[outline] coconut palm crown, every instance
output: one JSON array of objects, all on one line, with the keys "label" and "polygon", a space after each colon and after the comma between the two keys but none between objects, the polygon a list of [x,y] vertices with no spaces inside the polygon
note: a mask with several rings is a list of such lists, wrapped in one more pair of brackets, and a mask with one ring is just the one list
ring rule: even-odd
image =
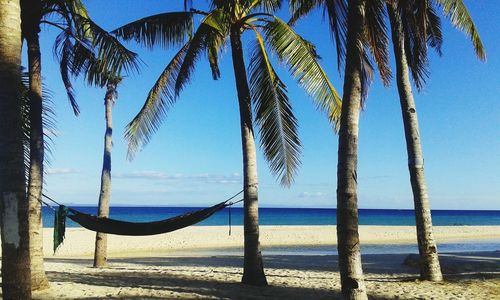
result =
[{"label": "coconut palm crown", "polygon": [[464,33],[472,42],[476,56],[482,61],[486,60],[486,53],[477,29],[469,12],[462,0],[427,0],[423,1],[411,0],[391,0],[387,2],[395,2],[399,19],[401,23],[403,35],[406,58],[412,78],[417,90],[421,91],[426,81],[430,74],[429,70],[427,50],[430,46],[440,55],[442,54],[441,49],[443,38],[441,28],[441,21],[437,11],[440,10],[453,26]]},{"label": "coconut palm crown", "polygon": [[61,30],[54,43],[54,55],[59,60],[61,77],[65,86],[69,100],[75,115],[78,115],[80,111],[76,99],[71,81],[72,77],[83,76],[89,85],[101,87],[105,87],[110,78],[119,77],[126,73],[132,73],[138,71],[140,64],[137,54],[127,49],[112,35],[92,21],[83,3],[79,0],[46,0],[41,2],[41,10],[42,18],[40,23],[55,27]]},{"label": "coconut palm crown", "polygon": [[[204,55],[208,58],[214,80],[220,78],[219,61],[221,51],[226,45],[232,31],[250,32],[255,36],[250,56],[250,63],[248,67],[251,98],[265,156],[270,165],[271,171],[280,178],[283,185],[290,185],[300,163],[299,157],[301,145],[297,132],[297,121],[293,113],[286,86],[275,71],[270,59],[270,53],[276,56],[280,63],[286,66],[291,74],[312,98],[319,109],[325,111],[335,128],[339,121],[341,99],[318,62],[319,58],[313,45],[301,37],[286,22],[271,14],[281,7],[281,0],[233,0],[229,1],[213,0],[207,12],[194,9],[189,1],[185,1],[185,11],[164,13],[144,18],[116,29],[113,33],[126,40],[134,40],[148,47],[161,46],[165,48],[181,47],[162,73],[150,91],[143,107],[134,119],[127,125],[126,138],[129,143],[129,159],[148,142],[165,117],[168,110],[175,102],[182,90],[190,80],[198,60]],[[201,16],[201,20],[195,29],[196,16]]]},{"label": "coconut palm crown", "polygon": [[[385,4],[384,0],[365,1],[365,4],[363,23],[359,25],[363,27],[362,35],[358,37],[359,45],[358,44],[361,66],[362,78],[362,101],[366,100],[368,93],[368,89],[373,79],[374,63],[378,70],[382,82],[385,86],[389,85],[392,75],[389,64],[388,43],[388,31],[384,19],[386,15],[384,10]],[[311,13],[314,9],[319,9],[323,10],[324,19],[327,19],[332,39],[336,48],[336,54],[338,69],[340,73],[346,58],[347,26],[348,0],[290,0],[290,9],[291,17],[289,21],[289,25],[294,25],[297,21]]]}]

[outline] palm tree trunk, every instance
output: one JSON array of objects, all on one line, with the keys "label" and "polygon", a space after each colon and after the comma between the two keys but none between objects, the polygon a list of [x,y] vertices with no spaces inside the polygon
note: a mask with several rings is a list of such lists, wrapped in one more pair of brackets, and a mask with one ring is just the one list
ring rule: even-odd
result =
[{"label": "palm tree trunk", "polygon": [[442,281],[442,275],[439,262],[436,244],[433,236],[431,214],[424,173],[424,163],[419,132],[418,120],[409,77],[404,45],[402,26],[397,11],[396,3],[392,1],[387,3],[391,26],[394,51],[396,60],[397,78],[397,83],[403,119],[408,158],[408,164],[414,200],[417,234],[418,245],[420,256],[420,270],[421,280]]},{"label": "palm tree trunk", "polygon": [[42,116],[43,105],[42,100],[42,84],[40,68],[40,48],[38,36],[36,32],[32,37],[27,37],[29,71],[29,86],[30,124],[30,159],[28,189],[29,218],[30,242],[30,247],[32,286],[33,291],[50,287],[44,270],[43,239],[41,207],[40,199],[42,195],[43,185],[44,144]]},{"label": "palm tree trunk", "polygon": [[[105,99],[105,109],[106,129],[104,139],[104,147],[103,164],[101,176],[101,187],[100,191],[98,213],[99,217],[109,217],[110,187],[111,189],[111,162],[112,140],[112,110],[114,103],[114,97],[116,90],[116,83],[108,83]],[[96,237],[94,259],[94,267],[105,267],[107,264],[107,234],[103,233],[97,232]]]},{"label": "palm tree trunk", "polygon": [[339,262],[342,292],[346,299],[368,299],[364,282],[361,260],[358,227],[357,186],[357,160],[359,113],[362,94],[361,89],[361,37],[363,29],[364,1],[360,0],[349,1],[348,16],[347,53],[345,70],[344,91],[342,105],[339,136],[337,179],[337,231]]},{"label": "palm tree trunk", "polygon": [[258,203],[258,187],[256,151],[252,121],[251,102],[243,55],[240,28],[232,28],[230,36],[234,71],[237,89],[240,115],[243,157],[244,191],[244,270],[242,283],[246,284],[263,286],[268,284],[264,272],[259,240]]},{"label": "palm tree trunk", "polygon": [[0,141],[0,216],[2,251],[2,298],[7,299],[31,299],[31,281],[28,226],[28,204],[26,198],[26,191],[24,157],[23,152],[22,111],[19,93],[21,83],[20,79],[21,51],[21,32],[20,5],[19,1],[7,0],[0,0]]},{"label": "palm tree trunk", "polygon": [[41,8],[40,1],[22,1],[22,28],[23,34],[27,42],[29,74],[30,140],[30,157],[28,187],[29,222],[30,246],[31,278],[32,290],[48,289],[49,285],[44,268],[43,241],[43,230],[40,200],[42,196],[43,184],[44,144],[44,138],[42,116],[43,109],[42,92],[41,57],[39,39],[41,12]]}]

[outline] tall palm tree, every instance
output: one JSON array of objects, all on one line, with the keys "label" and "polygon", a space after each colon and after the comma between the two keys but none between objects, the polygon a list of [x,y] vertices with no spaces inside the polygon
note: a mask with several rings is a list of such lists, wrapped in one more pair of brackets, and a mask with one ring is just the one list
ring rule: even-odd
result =
[{"label": "tall palm tree", "polygon": [[357,161],[359,113],[368,92],[368,88],[373,76],[373,68],[368,54],[370,51],[376,63],[381,77],[385,86],[390,82],[391,74],[388,64],[388,40],[384,20],[384,0],[340,0],[336,1],[322,0],[309,1],[305,0],[291,0],[292,17],[290,21],[292,24],[297,20],[318,7],[323,8],[328,19],[331,32],[337,48],[337,60],[339,67],[345,62],[344,81],[339,136],[337,175],[337,242],[342,293],[346,299],[367,299],[362,268],[358,228],[357,185]]},{"label": "tall palm tree", "polygon": [[436,5],[442,7],[454,26],[466,32],[471,38],[477,55],[481,60],[485,60],[485,52],[481,41],[471,17],[461,0],[436,0],[432,1],[396,0],[387,0],[387,8],[391,26],[393,46],[396,63],[396,77],[402,113],[408,156],[408,164],[414,200],[418,245],[420,256],[420,277],[424,280],[439,281],[443,279],[440,267],[436,243],[433,236],[431,214],[424,173],[424,162],[418,123],[418,119],[409,76],[410,70],[417,89],[421,89],[429,73],[427,67],[427,44],[441,54],[442,37],[440,19],[436,12]]},{"label": "tall palm tree", "polygon": [[[267,280],[264,274],[259,242],[258,209],[258,187],[255,140],[254,135],[254,120],[258,127],[266,160],[270,163],[271,172],[280,177],[283,185],[290,185],[300,163],[299,156],[301,146],[297,131],[297,124],[285,86],[275,71],[269,59],[268,50],[272,51],[311,96],[319,108],[325,111],[335,125],[340,111],[340,99],[318,62],[318,57],[313,46],[297,34],[284,22],[272,14],[281,6],[281,0],[212,0],[208,13],[190,8],[189,1],[185,1],[186,7],[192,9],[179,12],[170,12],[144,18],[119,28],[113,32],[125,40],[133,39],[149,47],[157,45],[168,47],[180,45],[180,49],[163,72],[151,90],[142,109],[128,126],[126,136],[129,142],[129,154],[133,155],[140,147],[147,143],[189,79],[200,56],[206,52],[211,67],[213,78],[218,79],[220,75],[218,63],[220,51],[229,39],[238,98],[243,157],[244,191],[244,269],[242,283],[254,285],[267,285]],[[254,32],[255,36],[247,77],[241,36],[246,31]],[[193,29],[195,15],[201,15],[202,19],[197,28]]]},{"label": "tall palm tree", "polygon": [[28,230],[28,207],[26,199],[25,173],[23,152],[22,109],[19,92],[21,84],[21,30],[20,7],[19,1],[5,0],[0,0],[0,82],[2,82],[0,90],[0,216],[2,251],[2,294],[4,299],[31,299],[31,287]]},{"label": "tall palm tree", "polygon": [[[103,165],[101,175],[101,184],[99,197],[98,214],[99,217],[109,217],[109,209],[111,182],[111,165],[112,137],[112,110],[118,96],[117,87],[121,80],[120,76],[108,79],[106,95],[104,99],[105,111],[105,118],[106,128],[104,138],[104,146]],[[93,267],[105,267],[107,264],[107,235],[104,233],[97,232],[96,237]]]},{"label": "tall palm tree", "polygon": [[[30,249],[33,290],[48,288],[48,282],[43,265],[43,243],[42,239],[41,200],[43,187],[44,137],[43,131],[42,98],[41,53],[39,38],[41,24],[47,24],[62,31],[56,40],[55,48],[60,64],[61,77],[65,85],[70,102],[77,116],[79,112],[70,79],[71,75],[76,76],[84,74],[90,83],[101,85],[104,77],[100,74],[124,68],[136,68],[135,61],[135,54],[127,50],[114,38],[90,20],[85,7],[80,0],[21,0],[22,34],[27,43],[29,80],[30,157],[28,183],[29,223],[30,235]],[[93,66],[93,72],[89,72],[91,65],[97,65],[97,56],[103,56],[99,62],[99,67]]]}]

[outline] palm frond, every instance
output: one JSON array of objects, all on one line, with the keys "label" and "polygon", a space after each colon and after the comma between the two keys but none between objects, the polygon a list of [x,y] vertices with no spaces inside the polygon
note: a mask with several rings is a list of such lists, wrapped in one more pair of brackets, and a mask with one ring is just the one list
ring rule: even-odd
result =
[{"label": "palm frond", "polygon": [[19,87],[19,94],[22,110],[21,109],[22,129],[23,134],[22,137],[24,165],[25,181],[28,182],[29,177],[30,155],[30,138],[31,128],[30,124],[29,87],[29,82],[28,73],[22,72],[21,83]]},{"label": "palm frond", "polygon": [[369,87],[373,81],[374,75],[374,68],[369,56],[367,55],[368,51],[368,46],[365,46],[362,52],[361,61],[361,108],[364,109],[365,105],[368,95]]},{"label": "palm frond", "polygon": [[257,10],[260,12],[272,13],[275,12],[281,8],[283,1],[284,0],[259,0],[257,1],[253,1],[252,6],[252,10]]},{"label": "palm frond", "polygon": [[252,52],[249,68],[250,80],[250,89],[255,108],[256,124],[258,125],[263,149],[266,159],[268,162],[272,173],[281,179],[281,184],[285,186],[290,186],[300,164],[300,160],[301,144],[298,136],[297,127],[297,120],[294,115],[287,93],[286,86],[277,75],[270,63],[262,39],[257,32],[257,41]]},{"label": "palm frond", "polygon": [[365,9],[365,29],[366,43],[377,65],[382,81],[386,87],[389,85],[392,76],[389,64],[389,57],[388,46],[389,42],[387,34],[387,28],[385,22],[385,0],[371,0],[366,2]]},{"label": "palm frond", "polygon": [[[45,157],[43,162],[45,171],[50,164],[53,154],[52,150],[54,145],[54,140],[56,129],[56,122],[55,113],[53,107],[52,92],[45,86],[43,86],[42,99],[42,116],[43,136],[44,134],[43,142]],[[28,182],[30,165],[30,137],[31,133],[29,87],[29,74],[23,71],[21,79],[20,94],[19,92],[22,109],[23,148],[25,169],[26,171],[25,176],[26,180]]]},{"label": "palm frond", "polygon": [[441,28],[441,21],[434,8],[430,4],[427,8],[427,30],[428,28],[427,35],[428,33],[427,41],[428,45],[434,49],[435,49],[438,55],[442,55],[441,49],[443,41],[443,38]]},{"label": "palm frond", "polygon": [[396,15],[401,23],[404,36],[404,46],[407,62],[414,82],[417,90],[421,90],[430,74],[429,69],[427,50],[427,44],[428,34],[426,17],[427,15],[427,6],[422,4],[420,1],[410,0],[399,0]]},{"label": "palm frond", "polygon": [[54,54],[56,58],[59,62],[60,70],[61,77],[71,106],[75,115],[78,116],[80,112],[78,103],[77,103],[70,77],[72,72],[72,61],[73,45],[71,41],[71,33],[67,30],[60,33],[57,37],[55,41],[54,48]]},{"label": "palm frond", "polygon": [[129,23],[112,31],[113,34],[125,40],[133,40],[150,48],[159,45],[168,48],[170,47],[184,44],[191,35],[193,30],[193,12],[176,12],[164,13],[151,16]]},{"label": "palm frond", "polygon": [[340,73],[345,59],[345,45],[347,29],[347,4],[345,0],[328,1],[320,0],[290,0],[290,6],[291,18],[288,23],[291,27],[301,18],[302,18],[309,14],[313,9],[323,7],[323,16],[328,19],[331,37],[335,44],[337,55],[337,66]]},{"label": "palm frond", "polygon": [[210,6],[212,10],[219,9],[223,11],[225,15],[234,15],[234,13],[236,9],[240,9],[244,7],[247,8],[251,7],[253,0],[211,0],[210,2]]},{"label": "palm frond", "polygon": [[223,17],[222,10],[218,9],[206,16],[198,27],[193,37],[189,42],[189,46],[187,50],[180,69],[178,75],[177,81],[175,86],[176,96],[178,96],[184,86],[190,82],[193,71],[197,62],[203,54],[207,54],[209,58],[210,66],[212,70],[213,79],[219,79],[220,73],[218,66],[218,54],[226,39],[229,31],[228,24],[221,19]]},{"label": "palm frond", "polygon": [[443,12],[450,20],[453,25],[457,28],[465,33],[469,37],[473,44],[477,57],[482,61],[486,60],[486,55],[484,47],[478,32],[474,23],[465,5],[462,0],[434,0],[437,4],[443,8]]},{"label": "palm frond", "polygon": [[[44,151],[45,155],[44,160],[45,167],[48,167],[50,165],[53,158],[53,151],[55,144],[54,138],[57,136],[57,121],[56,114],[54,108],[53,93],[49,88],[44,85],[42,95],[42,121],[44,137]],[[44,168],[45,172],[48,168]]]},{"label": "palm frond", "polygon": [[207,40],[207,55],[212,72],[212,76],[214,80],[220,79],[219,60],[219,56],[221,52],[225,47],[230,28],[225,15],[223,15],[221,10],[214,10],[208,17],[204,19],[204,23],[212,27],[215,34],[211,34]]},{"label": "palm frond", "polygon": [[298,20],[306,16],[311,13],[311,11],[319,7],[323,2],[323,0],[290,0],[289,3],[289,8],[291,16],[290,21],[289,19],[288,23],[290,26],[294,26]]},{"label": "palm frond", "polygon": [[176,102],[175,88],[176,80],[182,64],[184,57],[189,46],[187,42],[173,58],[164,70],[149,93],[143,106],[139,112],[127,126],[125,133],[125,138],[128,144],[128,159],[132,159],[139,150],[149,142],[152,136],[158,129],[170,108]]},{"label": "palm frond", "polygon": [[[126,48],[114,37],[98,26],[90,20],[84,20],[92,34],[84,34],[86,37],[91,36],[92,40],[80,35],[81,33],[75,32],[69,28],[56,40],[56,52],[62,67],[64,68],[64,73],[71,73],[72,77],[84,76],[87,83],[94,86],[104,87],[110,78],[120,77],[124,73],[130,74],[138,71],[139,67],[139,60],[136,53],[130,51]],[[71,84],[69,80],[69,75],[64,74],[63,80],[68,87]]]},{"label": "palm frond", "polygon": [[61,9],[64,14],[68,14],[68,18],[72,21],[67,23],[67,25],[71,26],[75,32],[78,32],[78,35],[83,37],[87,39],[93,39],[93,32],[90,27],[92,25],[85,21],[90,19],[90,17],[87,10],[85,6],[81,0],[70,0],[72,1],[63,0],[64,8]]},{"label": "palm frond", "polygon": [[334,40],[337,54],[337,66],[340,73],[341,71],[346,54],[346,50],[345,42],[346,44],[347,26],[347,4],[345,0],[339,0],[335,1],[325,1],[324,15],[328,18],[330,29],[331,34]]},{"label": "palm frond", "polygon": [[304,89],[312,98],[320,110],[326,113],[331,123],[337,128],[340,118],[341,99],[322,68],[319,63],[315,51],[311,48],[312,44],[308,43],[301,37],[293,31],[293,29],[280,19],[273,17],[271,20],[267,20],[263,27],[263,31],[266,42],[279,60],[287,66],[292,75]]},{"label": "palm frond", "polygon": [[138,71],[140,66],[137,54],[129,50],[123,45],[113,36],[90,19],[85,19],[81,22],[88,24],[88,29],[92,34],[91,45],[92,49],[96,52],[96,57],[99,61],[100,67],[97,71],[101,73],[109,73],[113,75],[113,77],[119,77],[124,73],[130,74]]}]

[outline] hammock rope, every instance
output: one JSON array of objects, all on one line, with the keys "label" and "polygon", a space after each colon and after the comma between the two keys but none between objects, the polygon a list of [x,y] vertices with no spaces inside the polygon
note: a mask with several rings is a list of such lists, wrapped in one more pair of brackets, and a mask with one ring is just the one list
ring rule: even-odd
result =
[{"label": "hammock rope", "polygon": [[69,218],[83,227],[93,231],[118,235],[136,236],[155,235],[175,231],[198,223],[208,218],[218,211],[219,211],[229,206],[229,235],[231,235],[231,206],[245,200],[231,201],[239,195],[244,192],[244,189],[229,198],[211,207],[185,213],[181,215],[158,221],[146,222],[130,222],[100,217],[82,212],[66,206],[43,194],[43,197],[51,201],[59,206],[57,210],[43,200],[39,199],[41,203],[46,205],[55,211],[54,224],[54,244],[53,246],[54,254],[65,239],[66,218]]}]

